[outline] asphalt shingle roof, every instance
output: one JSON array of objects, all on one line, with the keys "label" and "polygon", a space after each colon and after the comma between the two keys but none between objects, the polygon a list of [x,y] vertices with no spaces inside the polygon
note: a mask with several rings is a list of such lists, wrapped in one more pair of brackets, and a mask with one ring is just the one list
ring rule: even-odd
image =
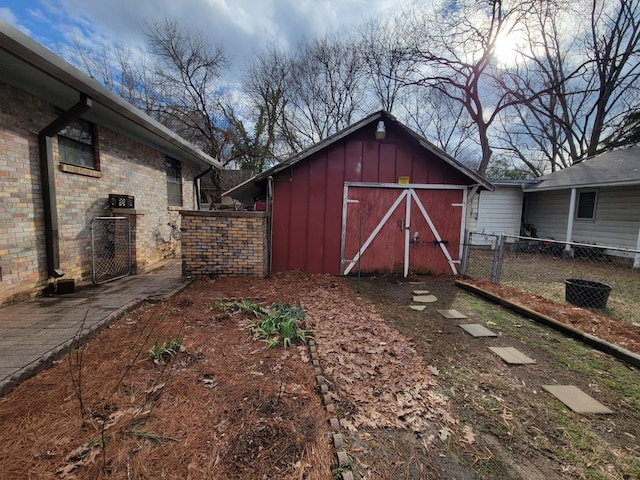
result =
[{"label": "asphalt shingle roof", "polygon": [[640,185],[640,144],[628,147],[613,150],[587,159],[562,170],[539,177],[537,183],[528,186],[523,189],[527,192],[573,188]]}]

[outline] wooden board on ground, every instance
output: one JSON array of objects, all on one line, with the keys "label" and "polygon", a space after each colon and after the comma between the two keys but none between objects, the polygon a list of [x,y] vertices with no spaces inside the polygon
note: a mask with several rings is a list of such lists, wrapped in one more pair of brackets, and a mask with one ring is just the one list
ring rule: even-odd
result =
[{"label": "wooden board on ground", "polygon": [[491,351],[502,358],[506,363],[513,364],[532,364],[537,363],[532,359],[513,347],[488,347]]},{"label": "wooden board on ground", "polygon": [[585,393],[575,386],[571,385],[544,385],[542,388],[556,397],[574,412],[579,413],[609,414],[614,412]]}]

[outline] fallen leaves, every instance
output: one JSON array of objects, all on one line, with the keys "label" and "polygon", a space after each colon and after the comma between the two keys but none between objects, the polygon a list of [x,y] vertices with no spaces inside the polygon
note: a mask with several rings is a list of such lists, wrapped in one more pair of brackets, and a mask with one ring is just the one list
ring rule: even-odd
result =
[{"label": "fallen leaves", "polygon": [[447,430],[457,422],[448,412],[448,398],[434,392],[436,384],[433,378],[438,372],[428,368],[407,339],[386,324],[373,305],[352,301],[349,296],[336,295],[335,287],[330,291],[317,287],[305,302],[308,318],[318,343],[318,352],[325,374],[338,389],[338,397],[345,405],[345,418],[340,421],[349,430],[364,429],[399,428],[416,432],[437,431],[436,425],[443,425]]},{"label": "fallen leaves", "polygon": [[462,443],[471,444],[475,443],[476,436],[475,435],[471,426],[466,425],[462,427],[461,436],[461,441]]}]

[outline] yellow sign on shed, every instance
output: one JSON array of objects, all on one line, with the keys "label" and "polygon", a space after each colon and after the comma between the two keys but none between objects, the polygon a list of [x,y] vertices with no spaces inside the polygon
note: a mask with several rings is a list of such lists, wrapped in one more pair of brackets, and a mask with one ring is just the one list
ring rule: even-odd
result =
[{"label": "yellow sign on shed", "polygon": [[408,176],[400,176],[399,175],[397,184],[409,184],[410,182],[410,177]]}]

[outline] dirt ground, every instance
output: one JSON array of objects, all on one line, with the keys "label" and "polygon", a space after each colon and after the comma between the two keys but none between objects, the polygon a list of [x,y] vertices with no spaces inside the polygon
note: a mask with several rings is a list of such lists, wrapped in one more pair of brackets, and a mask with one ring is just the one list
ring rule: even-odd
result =
[{"label": "dirt ground", "polygon": [[[147,304],[127,314],[49,369],[28,380],[0,400],[0,468],[3,478],[234,479],[332,479],[350,472],[359,479],[627,479],[640,478],[640,371],[455,287],[451,278],[416,277],[412,278],[370,277],[361,280],[290,273],[259,280],[231,278],[200,280],[166,302]],[[241,311],[223,312],[214,306],[219,299],[248,299],[265,307],[279,300],[306,310],[305,328],[314,336],[321,368],[337,413],[328,412],[321,399],[308,347],[298,343],[285,351],[281,346],[267,349],[264,342],[249,337],[247,327],[254,319]],[[565,315],[587,327],[602,326],[595,334],[633,350],[638,327],[628,325],[618,330],[589,311],[558,304],[546,311],[560,321]],[[576,415],[541,389],[542,384],[574,384],[613,410],[612,416]],[[477,340],[434,310],[454,308],[499,333],[497,338]],[[510,367],[488,350],[487,346],[514,346],[536,360],[536,365]],[[182,350],[164,362],[153,363],[147,351],[155,344],[182,337]],[[349,463],[337,467],[329,418],[338,417]],[[438,300],[421,312],[409,309],[414,289],[429,290]],[[521,294],[504,291],[502,295],[514,298]],[[615,330],[625,335],[614,339]]]}]

